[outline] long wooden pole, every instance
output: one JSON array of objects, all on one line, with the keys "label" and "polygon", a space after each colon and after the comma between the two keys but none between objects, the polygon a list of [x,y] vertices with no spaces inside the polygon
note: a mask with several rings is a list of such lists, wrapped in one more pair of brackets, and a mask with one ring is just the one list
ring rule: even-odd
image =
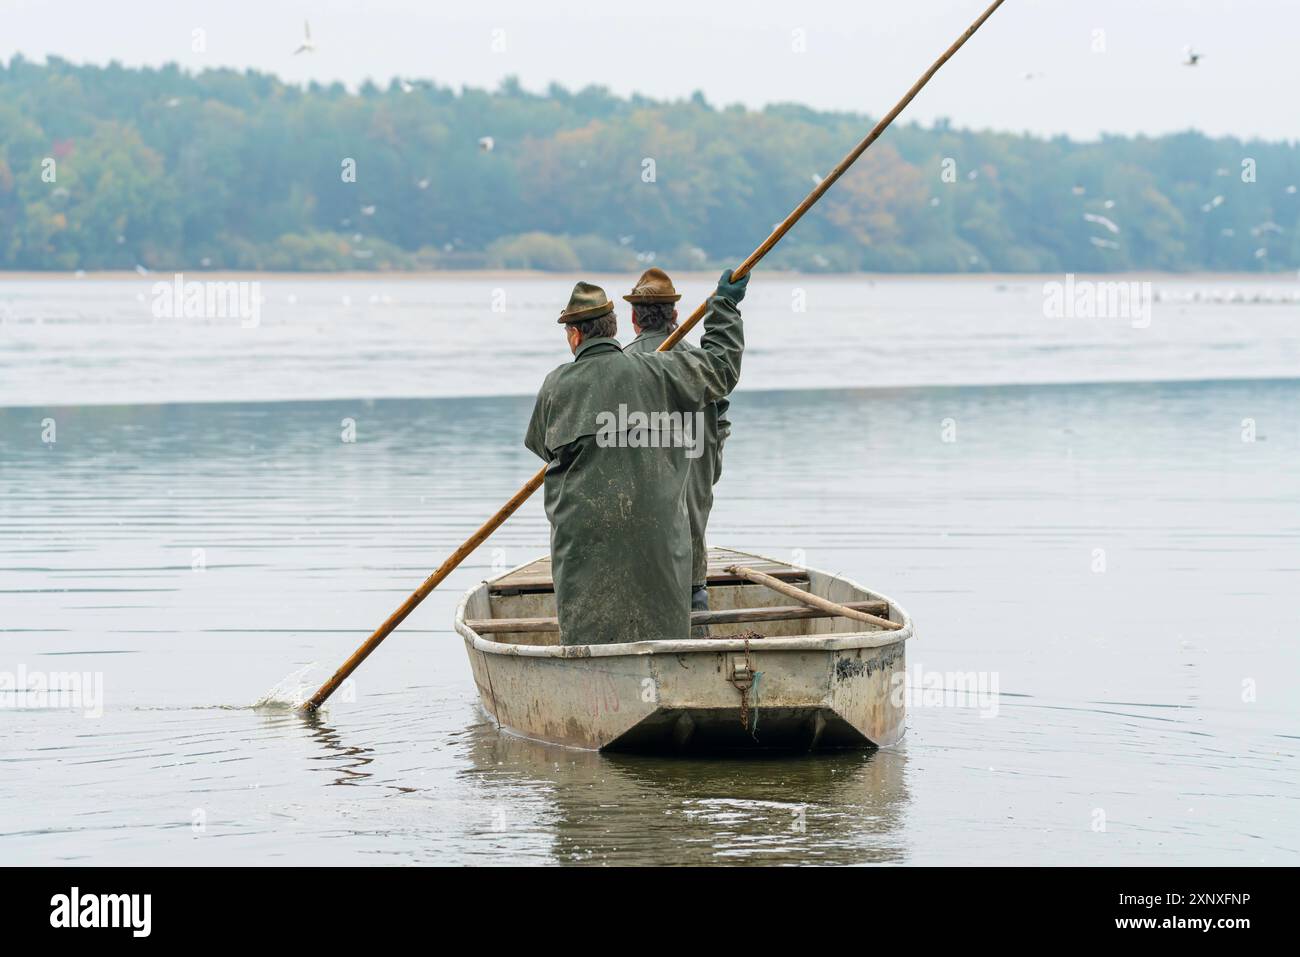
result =
[{"label": "long wooden pole", "polygon": [[[543,484],[546,469],[545,465],[498,511],[445,560],[375,631],[316,692],[302,707],[306,710],[316,710],[370,654],[459,564],[481,544]],[[737,279],[747,275],[821,197],[875,141],[939,70],[970,38],[1005,0],[995,0],[984,12],[929,68],[913,85],[904,96],[776,228],[732,274]],[[660,345],[659,352],[671,349],[702,319],[707,310],[707,299]]]},{"label": "long wooden pole", "polygon": [[[748,258],[733,271],[733,278],[739,279],[748,274],[752,269],[880,136],[939,70],[974,34],[1005,0],[995,0],[971,25],[925,72],[912,86],[903,97],[808,195],[772,232]],[[707,301],[697,308],[661,345],[661,350],[673,348],[702,318],[707,310]]]}]

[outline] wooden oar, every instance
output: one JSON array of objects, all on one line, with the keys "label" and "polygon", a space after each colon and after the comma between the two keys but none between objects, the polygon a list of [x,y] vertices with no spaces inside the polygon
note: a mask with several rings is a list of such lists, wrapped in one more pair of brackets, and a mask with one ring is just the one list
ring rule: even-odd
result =
[{"label": "wooden oar", "polygon": [[[481,544],[543,484],[546,469],[545,465],[498,511],[445,560],[315,693],[302,707],[307,710],[316,710],[395,628],[471,553]],[[1004,1],[995,0],[979,18],[932,64],[903,97],[776,228],[732,274],[737,279],[747,275],[753,268],[867,149],[906,107],[937,72],[970,38]],[[658,351],[670,350],[702,319],[707,310],[707,299],[661,344]]]},{"label": "wooden oar", "polygon": [[870,623],[889,630],[897,630],[903,627],[902,623],[892,621],[830,600],[805,591],[769,575],[738,565],[732,565],[725,570],[739,577],[767,587],[811,607],[820,609],[837,617],[843,617]]}]

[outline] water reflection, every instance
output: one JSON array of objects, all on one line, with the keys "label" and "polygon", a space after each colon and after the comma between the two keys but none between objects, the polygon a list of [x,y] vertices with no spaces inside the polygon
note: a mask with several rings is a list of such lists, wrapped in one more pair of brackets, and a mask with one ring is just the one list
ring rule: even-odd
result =
[{"label": "water reflection", "polygon": [[366,768],[374,762],[374,750],[369,747],[345,744],[341,733],[326,722],[318,712],[294,712],[291,719],[301,723],[309,733],[313,741],[321,747],[322,753],[314,756],[314,760],[320,762],[322,769],[337,776],[331,780],[333,785],[358,786],[373,776]]},{"label": "water reflection", "polygon": [[461,773],[473,779],[486,800],[503,787],[522,788],[545,796],[547,829],[552,833],[554,862],[568,864],[700,864],[723,861],[763,864],[820,862],[846,864],[901,862],[906,854],[902,825],[908,804],[905,749],[779,757],[673,758],[574,751],[500,732],[486,721],[469,730],[466,753],[471,766]]}]

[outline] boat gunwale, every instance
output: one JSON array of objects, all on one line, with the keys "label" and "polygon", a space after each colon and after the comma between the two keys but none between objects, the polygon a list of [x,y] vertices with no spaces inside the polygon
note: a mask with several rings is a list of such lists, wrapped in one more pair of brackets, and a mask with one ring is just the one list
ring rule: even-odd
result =
[{"label": "boat gunwale", "polygon": [[[875,600],[882,600],[902,617],[902,628],[886,631],[838,632],[826,635],[763,637],[760,644],[740,638],[692,638],[581,645],[535,645],[497,642],[484,637],[465,624],[466,607],[472,594],[536,562],[534,558],[493,578],[484,580],[464,594],[457,605],[454,620],[455,629],[471,647],[483,653],[524,657],[567,659],[650,655],[758,651],[835,651],[882,648],[904,642],[913,635],[912,619],[903,608],[889,597],[869,589],[849,577],[808,566],[790,566],[836,579],[858,589]],[[735,549],[727,549],[735,554],[783,565],[788,565],[765,556]]]}]

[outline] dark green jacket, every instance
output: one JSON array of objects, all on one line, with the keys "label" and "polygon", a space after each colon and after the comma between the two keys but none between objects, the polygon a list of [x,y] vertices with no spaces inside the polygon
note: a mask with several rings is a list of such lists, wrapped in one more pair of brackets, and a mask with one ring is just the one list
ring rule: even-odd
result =
[{"label": "dark green jacket", "polygon": [[[713,502],[713,486],[720,480],[722,461],[722,448],[730,432],[730,423],[727,417],[730,402],[724,398],[705,405],[704,454],[692,461],[686,499],[692,549],[692,585],[705,585],[707,578],[707,556],[706,529]],[[654,353],[669,335],[669,331],[641,332],[623,351],[630,353]],[[691,350],[700,348],[682,340],[675,346],[674,350]]]},{"label": "dark green jacket", "polygon": [[[739,380],[744,334],[739,312],[731,299],[712,297],[700,349],[630,355],[611,337],[585,341],[572,361],[552,371],[541,386],[524,444],[548,463],[544,485],[545,507],[551,526],[551,554],[562,643],[567,645],[688,638],[692,555],[686,497],[692,462],[689,448],[668,446],[671,435],[662,417],[671,413],[688,422],[696,449],[703,440],[695,413],[728,394]],[[641,428],[638,416],[650,422]]]}]

